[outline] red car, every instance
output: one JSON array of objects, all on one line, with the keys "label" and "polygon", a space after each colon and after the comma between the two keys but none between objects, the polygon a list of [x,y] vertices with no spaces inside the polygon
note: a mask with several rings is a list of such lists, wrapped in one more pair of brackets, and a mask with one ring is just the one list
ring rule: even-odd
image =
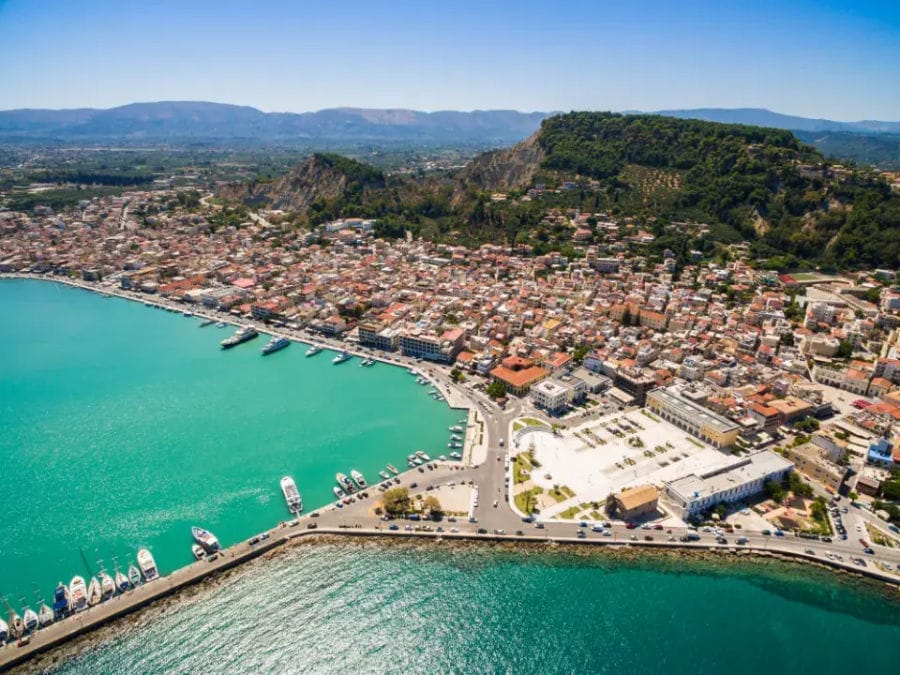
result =
[{"label": "red car", "polygon": [[626,524],[626,529],[630,529],[628,530],[634,529],[636,528],[636,524],[630,522]]}]

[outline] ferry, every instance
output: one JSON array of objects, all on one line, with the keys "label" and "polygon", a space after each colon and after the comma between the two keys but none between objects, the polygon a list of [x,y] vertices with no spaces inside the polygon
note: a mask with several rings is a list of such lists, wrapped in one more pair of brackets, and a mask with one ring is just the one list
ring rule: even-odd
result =
[{"label": "ferry", "polygon": [[217,322],[213,319],[207,319],[200,323],[198,327],[202,328],[205,327],[215,324]]},{"label": "ferry", "polygon": [[355,470],[351,470],[351,475],[353,479],[359,487],[359,488],[364,489],[367,485],[366,481],[363,475],[359,471]]},{"label": "ferry", "polygon": [[259,335],[257,329],[251,325],[247,325],[237,330],[232,336],[221,341],[220,344],[223,349],[228,349],[255,338]]},{"label": "ferry", "polygon": [[290,513],[298,514],[302,512],[302,499],[294,481],[291,476],[285,476],[280,480],[280,485]]},{"label": "ferry", "polygon": [[115,585],[113,579],[104,571],[99,572],[99,579],[101,590],[101,599],[104,601],[109,599],[115,592]]},{"label": "ferry", "polygon": [[9,636],[9,628],[7,623],[0,617],[0,648],[8,640]]},{"label": "ferry", "polygon": [[137,587],[141,582],[141,573],[135,565],[131,564],[128,570],[128,578],[130,583],[133,587]]},{"label": "ferry", "polygon": [[427,462],[431,460],[430,456],[423,451],[421,450],[420,450],[415,453],[417,457],[421,458],[423,461]]},{"label": "ferry", "polygon": [[69,586],[69,590],[71,601],[71,607],[74,612],[80,612],[87,609],[87,591],[84,579],[80,576],[76,576],[72,578]]},{"label": "ferry", "polygon": [[305,357],[310,357],[319,353],[324,349],[320,346],[315,344],[310,346],[305,353]]},{"label": "ferry", "polygon": [[206,554],[203,548],[198,544],[194,543],[191,548],[193,556],[196,560],[200,560],[204,558]]},{"label": "ferry", "polygon": [[55,618],[53,610],[49,606],[42,602],[38,612],[38,616],[39,626],[43,628],[53,623]]},{"label": "ferry", "polygon": [[451,426],[449,429],[450,432],[455,433],[461,433],[465,430],[460,426],[456,425],[455,426]]},{"label": "ferry", "polygon": [[203,549],[209,553],[213,553],[219,550],[220,547],[217,538],[210,531],[195,526],[191,528],[192,535],[195,541],[203,547]]},{"label": "ferry", "polygon": [[96,577],[92,577],[87,589],[87,604],[90,606],[97,606],[101,601],[102,597],[102,593],[100,584]]},{"label": "ferry", "polygon": [[142,547],[137,554],[137,559],[138,565],[143,576],[146,581],[151,581],[159,577],[159,573],[154,558],[148,549]]},{"label": "ferry", "polygon": [[123,593],[127,591],[130,587],[130,582],[127,576],[123,573],[120,570],[116,569],[115,576],[115,585],[119,592],[119,593]]},{"label": "ferry", "polygon": [[58,617],[66,616],[70,610],[70,596],[69,589],[60,581],[54,593],[54,598],[53,607],[54,611]]},{"label": "ferry", "polygon": [[25,607],[23,614],[23,624],[25,631],[32,632],[38,627],[39,621],[37,613],[33,611],[30,607]]},{"label": "ferry", "polygon": [[393,465],[392,464],[388,464],[386,468],[393,474],[395,475],[399,474],[399,470]]},{"label": "ferry", "polygon": [[351,493],[354,491],[353,485],[349,478],[345,474],[341,473],[336,473],[336,479],[338,483],[346,492]]},{"label": "ferry", "polygon": [[342,351],[341,353],[336,356],[332,359],[332,363],[335,365],[342,363],[352,358],[353,356],[346,351]]},{"label": "ferry", "polygon": [[340,499],[344,497],[344,493],[342,489],[340,487],[334,486],[333,488],[333,492],[336,498]]},{"label": "ferry", "polygon": [[261,350],[262,355],[267,355],[276,352],[289,346],[291,342],[287,338],[281,337],[272,337]]}]

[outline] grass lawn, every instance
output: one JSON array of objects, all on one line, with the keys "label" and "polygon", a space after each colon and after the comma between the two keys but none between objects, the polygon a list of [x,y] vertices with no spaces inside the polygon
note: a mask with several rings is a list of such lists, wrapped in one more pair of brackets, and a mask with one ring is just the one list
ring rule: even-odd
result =
[{"label": "grass lawn", "polygon": [[529,417],[525,417],[518,420],[514,422],[513,426],[513,430],[517,431],[526,427],[527,426],[546,426],[546,424],[538,419]]},{"label": "grass lawn", "polygon": [[514,484],[518,484],[524,482],[530,478],[530,473],[533,468],[531,464],[528,460],[527,456],[521,454],[514,457],[513,464]]},{"label": "grass lawn", "polygon": [[552,489],[547,493],[558,502],[561,502],[574,496],[575,496],[575,492],[566,486],[561,486],[557,489]]},{"label": "grass lawn", "polygon": [[576,505],[559,514],[559,517],[565,519],[573,519],[583,510],[580,505]]},{"label": "grass lawn", "polygon": [[517,508],[522,512],[528,514],[532,513],[537,500],[537,496],[543,492],[543,488],[536,486],[530,490],[519,493],[514,498],[514,502]]}]

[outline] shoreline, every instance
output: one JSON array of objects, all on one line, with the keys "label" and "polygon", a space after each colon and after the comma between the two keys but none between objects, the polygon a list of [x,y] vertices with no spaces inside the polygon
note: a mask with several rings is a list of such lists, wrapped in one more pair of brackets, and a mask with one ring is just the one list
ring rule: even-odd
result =
[{"label": "shoreline", "polygon": [[900,603],[897,585],[880,583],[855,570],[843,570],[839,575],[829,566],[802,560],[787,554],[747,550],[738,554],[722,549],[690,548],[666,546],[585,546],[575,542],[570,547],[555,541],[490,540],[483,538],[445,539],[419,536],[395,537],[382,532],[360,536],[353,532],[312,534],[285,541],[262,554],[251,562],[224,570],[123,616],[110,620],[94,630],[82,634],[13,666],[17,673],[40,673],[60,667],[83,653],[142,628],[170,612],[190,610],[195,601],[202,601],[205,594],[222,585],[239,582],[241,575],[261,570],[264,564],[287,558],[298,550],[326,547],[361,547],[376,548],[386,553],[393,550],[433,553],[444,551],[458,554],[464,552],[482,552],[493,555],[539,556],[567,558],[586,563],[595,562],[622,564],[670,562],[674,565],[690,560],[690,567],[665,569],[663,573],[730,574],[730,568],[749,572],[762,569],[764,575],[775,577],[775,572],[784,571],[810,575],[827,573],[832,583],[864,588],[890,602]]}]

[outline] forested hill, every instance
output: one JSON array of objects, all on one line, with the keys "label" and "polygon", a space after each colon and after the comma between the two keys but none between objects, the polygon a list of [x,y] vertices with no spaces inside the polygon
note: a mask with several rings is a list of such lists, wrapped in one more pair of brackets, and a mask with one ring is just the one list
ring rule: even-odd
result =
[{"label": "forested hill", "polygon": [[[658,242],[685,260],[692,249],[712,253],[722,244],[750,241],[754,257],[769,258],[786,267],[802,260],[831,267],[895,266],[900,258],[900,198],[875,171],[830,166],[819,153],[785,130],[648,115],[624,115],[609,113],[571,113],[546,119],[535,136],[505,151],[486,153],[451,177],[419,180],[407,179],[385,188],[373,185],[364,201],[334,196],[322,213],[381,217],[388,235],[408,230],[424,236],[470,244],[488,240],[529,245],[537,252],[557,247],[573,252],[570,229],[558,224],[550,226],[544,217],[550,208],[577,208],[585,212],[605,212],[655,232]],[[270,202],[290,203],[275,192],[266,195]],[[504,201],[491,200],[492,191],[510,193]],[[601,232],[590,241],[604,249]],[[674,224],[683,222],[707,225],[699,228]],[[547,189],[526,195],[527,190],[539,186]],[[293,179],[291,189],[307,189]]]}]

